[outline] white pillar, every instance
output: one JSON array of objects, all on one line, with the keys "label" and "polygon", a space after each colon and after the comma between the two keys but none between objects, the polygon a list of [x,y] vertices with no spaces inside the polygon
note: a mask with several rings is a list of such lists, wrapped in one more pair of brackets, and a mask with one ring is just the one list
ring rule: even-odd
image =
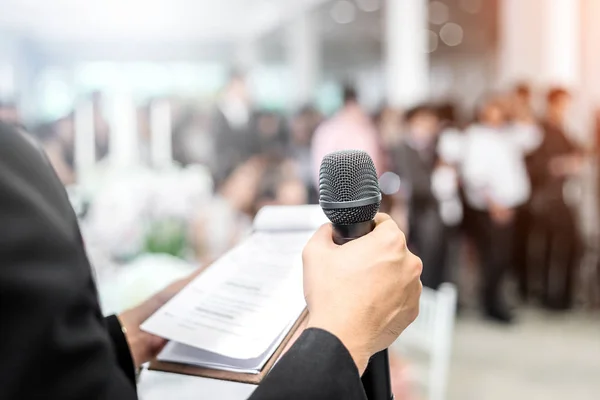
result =
[{"label": "white pillar", "polygon": [[600,24],[598,24],[598,15],[600,15],[600,2],[596,0],[585,0],[582,12],[584,29],[583,40],[583,75],[582,80],[584,84],[583,90],[595,107],[600,107],[600,50]]},{"label": "white pillar", "polygon": [[131,94],[125,91],[116,92],[112,97],[112,118],[109,147],[111,163],[118,168],[134,166],[139,163],[139,141],[137,127],[135,103]]},{"label": "white pillar", "polygon": [[581,19],[580,0],[554,0],[544,2],[547,6],[544,23],[544,32],[543,39],[545,79],[547,83],[575,87],[579,86],[581,73],[580,68],[580,33]]},{"label": "white pillar", "polygon": [[543,35],[542,10],[546,0],[501,0],[499,4],[499,52],[498,56],[499,66],[499,86],[513,85],[517,81],[537,82],[542,66],[542,49]]},{"label": "white pillar", "polygon": [[172,163],[172,137],[171,108],[167,99],[153,103],[150,110],[151,152],[151,162],[154,167],[169,167]]},{"label": "white pillar", "polygon": [[74,159],[77,178],[80,182],[85,179],[85,175],[92,170],[96,162],[95,145],[94,111],[92,101],[88,99],[76,103],[75,114],[75,127],[74,150]]},{"label": "white pillar", "polygon": [[28,44],[21,38],[10,34],[6,32],[0,31],[0,64],[6,65],[0,68],[4,69],[4,75],[0,94],[3,100],[17,100],[17,106],[23,122],[28,123],[34,123],[37,116],[39,101],[39,91],[36,87],[36,83],[39,63],[36,54]]},{"label": "white pillar", "polygon": [[287,56],[291,71],[291,82],[293,82],[292,95],[292,107],[299,107],[314,100],[316,90],[319,82],[321,50],[320,41],[315,21],[311,14],[305,12],[290,23],[287,32]]},{"label": "white pillar", "polygon": [[387,0],[385,28],[386,70],[387,101],[393,107],[404,108],[413,106],[428,99],[429,93],[429,56],[427,52],[428,0]]},{"label": "white pillar", "polygon": [[500,84],[504,85],[525,80],[539,86],[560,85],[572,88],[580,84],[580,50],[579,46],[581,17],[579,0],[501,0],[500,5],[500,31],[499,76]]}]

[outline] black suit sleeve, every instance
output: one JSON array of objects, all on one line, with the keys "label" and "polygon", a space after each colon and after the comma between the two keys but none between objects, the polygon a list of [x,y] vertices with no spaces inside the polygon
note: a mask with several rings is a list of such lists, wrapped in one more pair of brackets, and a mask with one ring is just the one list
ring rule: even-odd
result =
[{"label": "black suit sleeve", "polygon": [[74,215],[62,186],[37,146],[22,134],[0,123],[0,399],[53,399],[70,400],[91,399],[136,400],[135,385],[119,365],[116,352],[98,304],[95,286]]},{"label": "black suit sleeve", "polygon": [[121,369],[125,374],[131,383],[135,384],[136,380],[135,367],[129,347],[128,343],[119,320],[116,315],[112,315],[105,318],[105,324],[115,352],[118,364]]},{"label": "black suit sleeve", "polygon": [[250,400],[351,400],[367,400],[357,368],[347,349],[337,337],[323,330],[317,329],[307,329],[297,341],[281,359],[253,394]]}]

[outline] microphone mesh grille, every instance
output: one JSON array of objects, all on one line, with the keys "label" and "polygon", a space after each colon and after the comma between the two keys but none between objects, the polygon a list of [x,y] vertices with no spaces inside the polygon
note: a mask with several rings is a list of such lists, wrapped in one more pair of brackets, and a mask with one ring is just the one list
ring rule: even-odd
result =
[{"label": "microphone mesh grille", "polygon": [[[320,166],[319,185],[320,201],[333,202],[342,202],[359,200],[378,196],[380,192],[375,166],[371,158],[366,152],[358,150],[345,150],[328,154],[323,159]],[[337,209],[324,209],[324,212],[331,222],[335,224],[346,225],[372,220],[375,216],[381,203],[377,203],[363,206]]]}]

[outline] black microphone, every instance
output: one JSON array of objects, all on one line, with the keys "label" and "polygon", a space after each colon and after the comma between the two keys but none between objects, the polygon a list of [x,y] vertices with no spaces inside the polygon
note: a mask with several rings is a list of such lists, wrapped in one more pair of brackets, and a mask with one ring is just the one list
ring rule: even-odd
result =
[{"label": "black microphone", "polygon": [[[381,194],[373,160],[366,152],[358,150],[345,150],[327,154],[321,162],[319,178],[319,202],[327,218],[332,222],[333,230],[333,239],[336,244],[341,245],[365,235],[372,231],[375,226],[374,218],[378,211],[381,201]],[[393,400],[388,353],[386,349],[372,356],[362,377],[362,381],[368,400]]]}]

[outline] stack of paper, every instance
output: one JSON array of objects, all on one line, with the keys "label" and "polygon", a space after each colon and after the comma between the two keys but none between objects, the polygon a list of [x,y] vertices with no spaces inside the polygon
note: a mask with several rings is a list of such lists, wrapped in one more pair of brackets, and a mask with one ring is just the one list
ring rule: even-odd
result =
[{"label": "stack of paper", "polygon": [[[159,355],[158,360],[229,371],[247,373],[258,373],[278,347],[305,308],[302,283],[302,250],[317,226],[310,229],[274,230],[256,231],[250,237],[217,261],[142,325],[142,330],[172,340]],[[283,217],[279,212],[276,219]]]}]

